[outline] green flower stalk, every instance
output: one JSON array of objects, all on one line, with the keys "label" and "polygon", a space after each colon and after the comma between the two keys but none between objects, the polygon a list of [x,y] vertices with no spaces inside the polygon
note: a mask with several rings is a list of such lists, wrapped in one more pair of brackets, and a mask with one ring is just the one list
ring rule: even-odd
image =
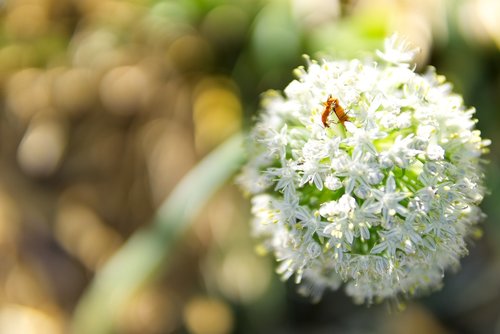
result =
[{"label": "green flower stalk", "polygon": [[413,295],[418,292],[440,287],[446,269],[458,266],[460,257],[467,254],[465,239],[474,233],[483,215],[478,206],[484,196],[483,173],[480,165],[481,155],[490,141],[481,139],[479,130],[475,130],[474,108],[465,108],[462,97],[452,92],[450,85],[430,67],[424,75],[415,73],[410,64],[415,53],[406,43],[393,36],[386,40],[384,49],[362,60],[308,61],[308,67],[296,69],[297,78],[284,89],[284,95],[274,91],[268,92],[263,99],[263,109],[252,131],[249,143],[250,158],[238,179],[243,188],[251,195],[254,233],[279,262],[278,272],[284,280],[294,276],[302,292],[318,300],[326,289],[337,289],[344,284],[347,293],[357,302],[377,302],[387,298]]}]

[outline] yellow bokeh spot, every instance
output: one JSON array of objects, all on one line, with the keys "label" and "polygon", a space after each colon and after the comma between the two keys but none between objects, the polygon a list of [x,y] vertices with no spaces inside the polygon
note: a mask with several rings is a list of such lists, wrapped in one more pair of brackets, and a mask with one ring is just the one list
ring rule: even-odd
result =
[{"label": "yellow bokeh spot", "polygon": [[184,310],[184,319],[189,332],[195,334],[221,334],[230,333],[233,327],[234,318],[230,308],[227,304],[220,300],[204,297],[197,297],[189,301]]},{"label": "yellow bokeh spot", "polygon": [[197,88],[198,92],[195,98],[193,108],[193,114],[195,130],[195,142],[197,150],[201,152],[206,152],[240,129],[242,122],[242,107],[239,99],[229,79],[206,79],[199,84]]}]

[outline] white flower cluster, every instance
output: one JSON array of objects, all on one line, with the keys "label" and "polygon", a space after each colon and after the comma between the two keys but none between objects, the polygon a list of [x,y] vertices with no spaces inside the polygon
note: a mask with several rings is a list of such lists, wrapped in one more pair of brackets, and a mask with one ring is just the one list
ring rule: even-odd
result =
[{"label": "white flower cluster", "polygon": [[263,101],[263,109],[253,130],[249,145],[250,159],[239,177],[239,182],[251,196],[254,233],[261,238],[266,249],[273,252],[279,263],[278,272],[285,280],[294,275],[301,290],[318,300],[326,288],[336,289],[345,283],[347,293],[358,302],[373,302],[400,295],[412,295],[421,290],[439,287],[445,269],[456,266],[467,252],[465,238],[472,234],[483,215],[478,207],[484,193],[480,156],[490,142],[481,139],[479,131],[474,129],[473,109],[464,108],[462,96],[452,93],[449,84],[431,68],[424,75],[416,74],[409,64],[415,52],[392,36],[386,41],[385,49],[364,60],[309,61],[308,67],[296,69],[298,79],[291,82],[284,90],[284,96],[274,91],[268,92]]}]

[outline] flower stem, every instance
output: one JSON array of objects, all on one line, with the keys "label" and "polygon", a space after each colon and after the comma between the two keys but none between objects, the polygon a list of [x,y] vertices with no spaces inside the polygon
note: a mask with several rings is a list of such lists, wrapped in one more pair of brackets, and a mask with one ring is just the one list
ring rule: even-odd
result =
[{"label": "flower stem", "polygon": [[243,135],[239,133],[230,138],[206,157],[193,169],[186,175],[159,208],[151,225],[134,233],[130,238],[97,273],[77,305],[72,323],[72,333],[79,334],[100,334],[116,332],[116,321],[121,312],[136,292],[154,278],[161,270],[166,268],[169,252],[182,236],[196,216],[213,194],[219,188],[237,171],[244,161],[244,155],[242,145]]}]

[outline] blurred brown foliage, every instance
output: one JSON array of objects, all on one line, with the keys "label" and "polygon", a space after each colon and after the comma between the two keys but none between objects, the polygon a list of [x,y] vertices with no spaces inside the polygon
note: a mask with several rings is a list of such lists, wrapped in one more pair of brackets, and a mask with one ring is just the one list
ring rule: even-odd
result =
[{"label": "blurred brown foliage", "polygon": [[[178,13],[183,7],[174,3],[135,1],[89,1],[73,2],[18,0],[2,4],[2,47],[0,51],[0,84],[2,89],[0,203],[0,242],[2,253],[0,280],[4,285],[0,297],[0,332],[47,333],[62,333],[78,298],[91,276],[132,232],[149,221],[157,207],[184,173],[204,154],[241,126],[242,109],[237,87],[229,77],[214,72],[214,46]],[[32,327],[15,327],[17,317]],[[165,304],[156,296],[150,303]],[[239,39],[234,30],[228,38]],[[206,22],[207,29],[217,29]]]}]

